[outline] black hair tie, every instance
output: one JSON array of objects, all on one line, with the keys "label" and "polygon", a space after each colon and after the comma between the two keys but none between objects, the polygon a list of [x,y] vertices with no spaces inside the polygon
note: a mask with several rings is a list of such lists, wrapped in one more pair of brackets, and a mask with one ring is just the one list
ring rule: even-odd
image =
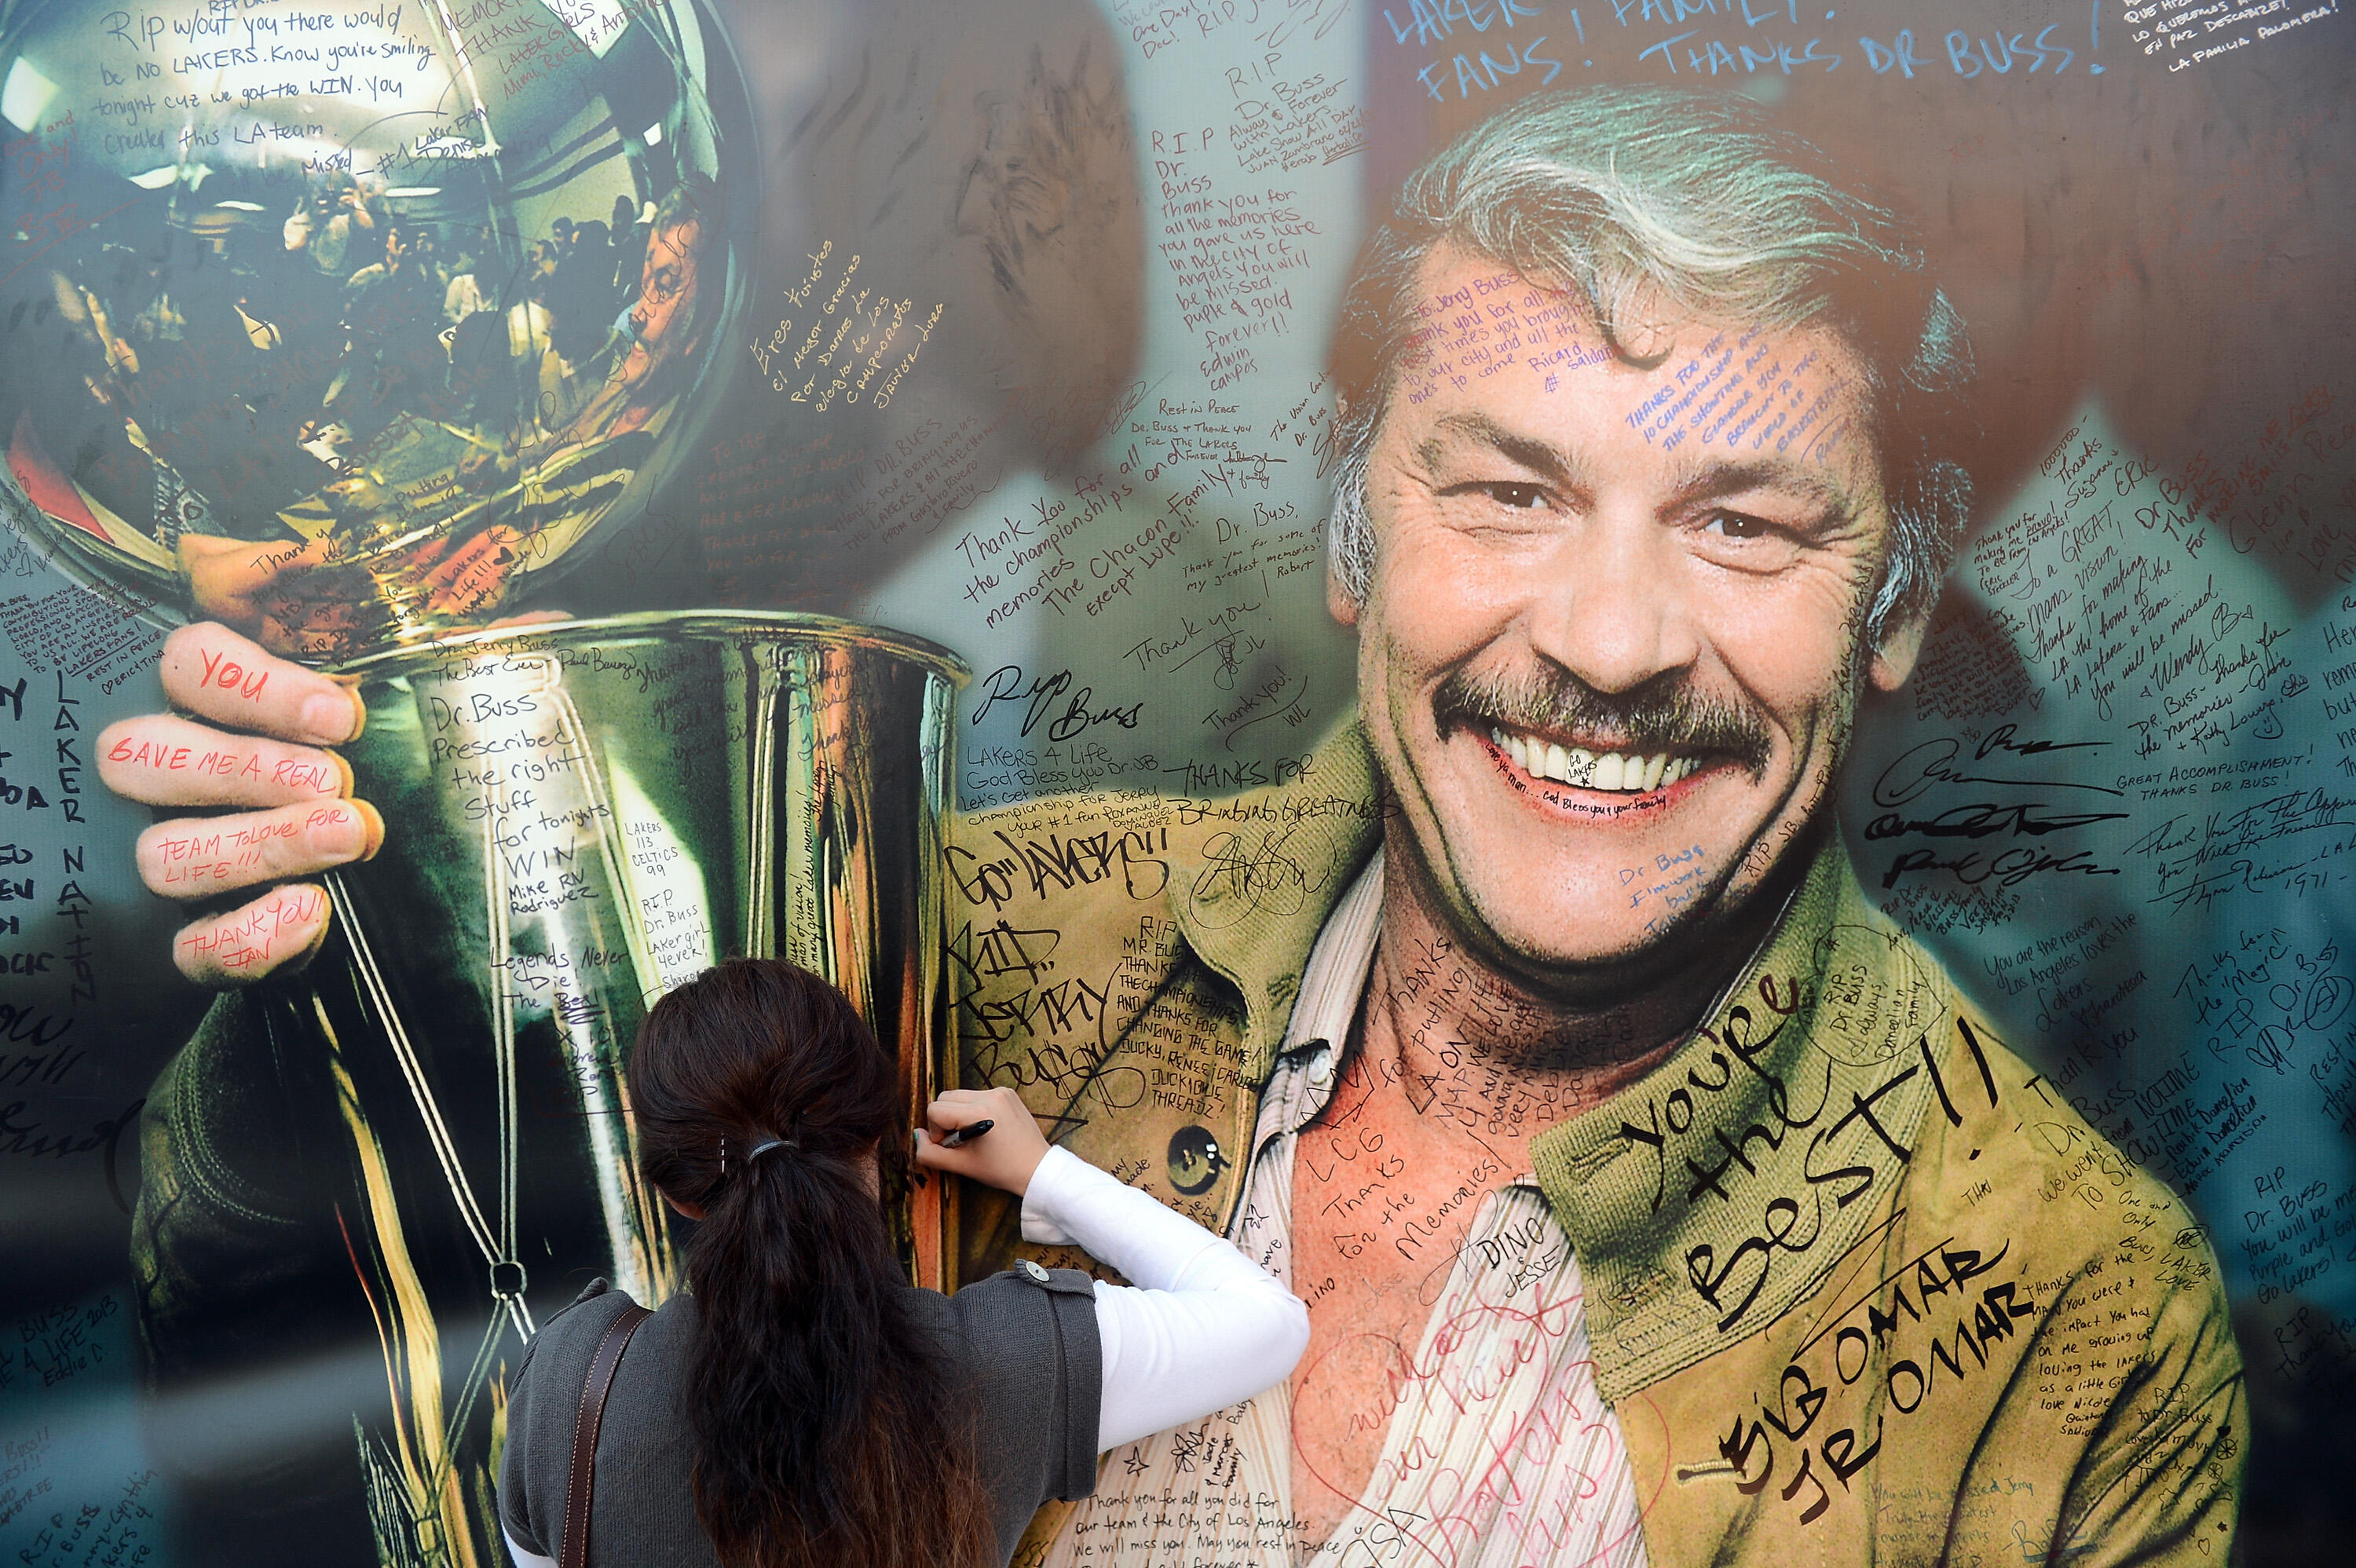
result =
[{"label": "black hair tie", "polygon": [[[739,1168],[748,1167],[766,1153],[777,1148],[799,1149],[798,1142],[791,1139],[773,1138],[756,1145],[739,1163]],[[720,1172],[722,1179],[726,1179],[729,1171],[728,1141],[723,1136],[720,1147]]]}]

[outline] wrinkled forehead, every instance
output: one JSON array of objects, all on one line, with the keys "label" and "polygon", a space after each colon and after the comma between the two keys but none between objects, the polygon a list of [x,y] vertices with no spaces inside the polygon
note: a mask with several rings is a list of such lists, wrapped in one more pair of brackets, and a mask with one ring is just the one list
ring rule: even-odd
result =
[{"label": "wrinkled forehead", "polygon": [[[1865,476],[1879,492],[1887,457],[1879,421],[1879,381],[1855,336],[1828,312],[1795,324],[1765,323],[1692,312],[1661,290],[1638,281],[1607,292],[1601,305],[1568,281],[1526,275],[1509,263],[1442,240],[1424,254],[1399,302],[1397,344],[1381,392],[1386,423],[1451,389],[1483,380],[1525,388],[1534,381],[1547,398],[1575,395],[1607,374],[1619,384],[1653,383],[1630,423],[1653,443],[1693,457],[1741,455],[1753,460],[1822,461]],[[1814,436],[1830,419],[1843,426],[1837,443]]]}]

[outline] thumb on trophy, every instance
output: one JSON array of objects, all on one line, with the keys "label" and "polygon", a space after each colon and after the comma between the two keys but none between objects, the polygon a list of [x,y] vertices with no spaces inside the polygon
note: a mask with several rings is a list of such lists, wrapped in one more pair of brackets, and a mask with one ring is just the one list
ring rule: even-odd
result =
[{"label": "thumb on trophy", "polygon": [[267,617],[269,595],[294,575],[329,563],[335,551],[324,536],[299,545],[284,541],[254,541],[187,533],[177,541],[181,564],[187,576],[191,599],[199,611],[235,625],[259,629]]}]

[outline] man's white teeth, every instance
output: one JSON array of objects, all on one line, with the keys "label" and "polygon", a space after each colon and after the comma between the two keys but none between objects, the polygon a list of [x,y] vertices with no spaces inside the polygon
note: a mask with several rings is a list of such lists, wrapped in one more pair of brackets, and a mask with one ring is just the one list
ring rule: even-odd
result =
[{"label": "man's white teeth", "polygon": [[1594,753],[1580,748],[1542,741],[1494,726],[1489,732],[1494,742],[1530,776],[1591,789],[1624,793],[1644,793],[1679,782],[1699,769],[1699,759],[1665,754]]}]

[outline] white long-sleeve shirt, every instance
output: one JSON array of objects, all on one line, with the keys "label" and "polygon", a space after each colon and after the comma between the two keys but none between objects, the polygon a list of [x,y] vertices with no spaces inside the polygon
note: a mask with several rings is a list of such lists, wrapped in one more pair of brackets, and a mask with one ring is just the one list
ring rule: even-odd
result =
[{"label": "white long-sleeve shirt", "polygon": [[1206,1415],[1283,1381],[1305,1349],[1310,1331],[1306,1306],[1290,1289],[1222,1238],[1061,1148],[1051,1149],[1032,1178],[1023,1204],[1022,1234],[1033,1243],[1078,1245],[1135,1283],[1128,1287],[1097,1282],[1094,1295],[1104,1362],[1098,1452]]}]

